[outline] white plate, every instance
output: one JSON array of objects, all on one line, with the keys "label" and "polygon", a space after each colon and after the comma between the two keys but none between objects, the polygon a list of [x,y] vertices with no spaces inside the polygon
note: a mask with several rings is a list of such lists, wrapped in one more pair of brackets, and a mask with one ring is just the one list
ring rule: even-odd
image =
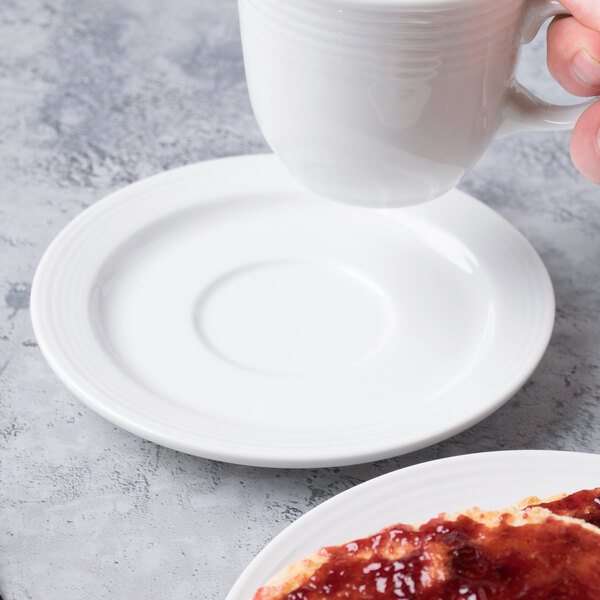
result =
[{"label": "white plate", "polygon": [[34,327],[41,348],[56,373],[80,399],[109,420],[145,438],[188,453],[233,462],[265,466],[327,466],[373,460],[414,450],[459,432],[491,413],[516,392],[534,370],[548,343],[554,321],[554,299],[550,279],[537,253],[513,227],[478,201],[456,190],[421,207],[391,211],[366,210],[321,200],[297,185],[272,155],[225,159],[188,166],[135,183],[96,203],[66,227],[43,256],[33,283],[31,308]]},{"label": "white plate", "polygon": [[474,454],[437,460],[402,469],[366,482],[336,496],[308,512],[289,526],[266,546],[244,571],[225,600],[248,600],[273,575],[291,563],[325,546],[336,545],[375,533],[384,527],[398,523],[428,520],[443,512],[451,513],[477,506],[485,510],[497,510],[510,507],[522,499],[531,496],[545,498],[557,494],[598,487],[600,483],[600,456],[567,452],[523,450]]}]

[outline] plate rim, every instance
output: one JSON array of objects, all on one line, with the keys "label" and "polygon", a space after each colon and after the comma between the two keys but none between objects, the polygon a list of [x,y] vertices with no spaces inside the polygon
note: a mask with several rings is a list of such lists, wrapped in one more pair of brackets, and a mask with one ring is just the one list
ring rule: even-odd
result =
[{"label": "plate rim", "polygon": [[63,239],[98,214],[112,210],[121,195],[135,195],[139,190],[162,181],[175,180],[184,172],[210,170],[226,165],[236,169],[238,164],[253,161],[269,161],[274,165],[276,160],[274,154],[257,154],[221,158],[188,165],[153,175],[114,191],[100,199],[70,221],[58,234],[50,244],[40,260],[33,279],[31,291],[31,319],[40,350],[57,376],[75,396],[90,408],[114,424],[138,436],[174,449],[207,458],[254,466],[303,468],[357,464],[390,457],[416,450],[453,436],[487,417],[511,398],[531,376],[544,356],[552,334],[555,318],[555,299],[551,279],[541,258],[529,241],[506,219],[473,197],[460,190],[453,190],[458,194],[476,203],[520,240],[536,265],[548,288],[544,294],[548,317],[530,358],[529,365],[521,377],[516,378],[506,393],[501,394],[493,401],[472,411],[469,417],[421,438],[419,442],[407,444],[399,440],[397,444],[356,454],[349,453],[345,446],[341,451],[332,452],[322,459],[306,459],[302,456],[278,458],[276,448],[266,457],[262,448],[253,454],[246,449],[231,448],[227,451],[211,451],[209,444],[183,442],[171,433],[158,430],[151,423],[133,422],[125,416],[106,404],[106,400],[95,397],[94,392],[83,388],[69,370],[72,365],[62,363],[55,355],[52,339],[45,329],[43,315],[46,310],[41,281],[46,274],[46,266],[55,254],[59,254]]},{"label": "plate rim", "polygon": [[[250,600],[258,587],[252,587],[253,591],[249,593],[248,584],[257,571],[265,571],[264,563],[268,563],[270,555],[281,552],[287,545],[288,538],[292,538],[308,524],[316,522],[324,515],[335,512],[336,508],[349,500],[362,495],[367,496],[391,481],[407,479],[413,474],[431,469],[440,470],[447,466],[456,467],[504,458],[518,462],[520,466],[526,465],[535,476],[535,466],[526,464],[528,459],[530,463],[535,460],[553,463],[560,458],[571,461],[586,460],[597,462],[600,480],[600,454],[585,452],[550,449],[512,449],[506,450],[482,451],[427,460],[388,472],[363,482],[339,493],[317,505],[290,523],[270,540],[266,544],[241,572],[226,595],[225,600]],[[263,584],[280,569],[265,569],[269,572],[264,574]],[[500,510],[508,506],[482,507],[486,510]],[[563,490],[557,489],[555,493],[571,493],[578,490]],[[350,533],[345,541],[350,541],[359,537]],[[324,541],[322,545],[317,544],[313,552],[328,544]],[[475,505],[466,503],[462,511],[471,508]],[[513,499],[515,504],[527,496]],[[531,496],[537,494],[532,484]],[[375,534],[378,529],[374,529],[370,534]],[[428,518],[435,518],[437,514],[433,514]],[[407,519],[408,523],[414,519]],[[395,522],[404,522],[400,519]],[[302,554],[299,558],[308,554]]]}]

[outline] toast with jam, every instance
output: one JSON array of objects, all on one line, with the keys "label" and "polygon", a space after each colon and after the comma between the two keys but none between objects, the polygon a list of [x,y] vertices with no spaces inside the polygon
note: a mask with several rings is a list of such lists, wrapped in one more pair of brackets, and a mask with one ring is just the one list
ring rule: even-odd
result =
[{"label": "toast with jam", "polygon": [[386,528],[373,535],[336,546],[324,548],[284,569],[257,591],[252,600],[600,600],[600,488],[542,500],[533,496],[523,500],[516,507],[498,511],[483,511],[476,508],[453,514],[442,514],[424,523],[408,525],[398,524]]}]

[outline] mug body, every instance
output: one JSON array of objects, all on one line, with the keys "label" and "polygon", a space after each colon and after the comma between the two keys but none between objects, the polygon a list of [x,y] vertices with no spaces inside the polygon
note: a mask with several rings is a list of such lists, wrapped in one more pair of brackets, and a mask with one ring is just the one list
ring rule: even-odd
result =
[{"label": "mug body", "polygon": [[271,147],[297,179],[318,194],[357,205],[377,207],[392,207],[413,204],[435,198],[453,187],[482,154],[499,127],[516,66],[525,0],[239,0],[240,18],[245,67],[252,106],[261,130]]}]

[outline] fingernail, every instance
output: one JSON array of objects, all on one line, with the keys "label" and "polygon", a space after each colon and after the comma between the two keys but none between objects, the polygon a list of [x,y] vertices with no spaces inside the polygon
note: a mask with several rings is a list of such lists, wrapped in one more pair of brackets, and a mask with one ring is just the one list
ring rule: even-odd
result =
[{"label": "fingernail", "polygon": [[593,57],[585,50],[579,50],[574,56],[571,62],[571,68],[572,72],[580,81],[589,86],[596,87],[600,86],[600,62]]}]

